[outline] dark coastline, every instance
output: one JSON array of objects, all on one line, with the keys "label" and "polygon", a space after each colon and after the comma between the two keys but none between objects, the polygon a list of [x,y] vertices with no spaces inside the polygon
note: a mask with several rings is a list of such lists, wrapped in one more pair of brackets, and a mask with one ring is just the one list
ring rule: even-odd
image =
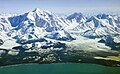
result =
[{"label": "dark coastline", "polygon": [[0,61],[0,66],[14,65],[19,64],[25,64],[32,63],[45,64],[60,63],[85,63],[96,64],[112,67],[120,67],[120,61],[112,60],[99,59],[95,59],[94,57],[99,56],[104,57],[104,58],[108,56],[117,56],[120,54],[118,53],[112,53],[114,52],[110,53],[111,52],[107,53],[102,51],[103,52],[93,52],[78,50],[52,50],[50,51],[48,53],[48,51],[41,53],[38,54],[37,52],[25,52],[19,53],[19,54],[15,56],[11,55],[8,55],[7,53],[1,56]]}]

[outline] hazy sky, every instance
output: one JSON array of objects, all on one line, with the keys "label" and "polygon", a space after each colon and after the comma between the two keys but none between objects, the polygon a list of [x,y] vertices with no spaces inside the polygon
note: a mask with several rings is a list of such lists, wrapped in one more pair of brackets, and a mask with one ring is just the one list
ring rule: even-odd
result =
[{"label": "hazy sky", "polygon": [[100,13],[105,12],[114,12],[116,13],[120,12],[120,0],[0,0],[0,13],[22,13],[34,10],[36,8],[47,10],[51,11],[55,13],[66,13],[75,11],[80,12],[102,12]]}]

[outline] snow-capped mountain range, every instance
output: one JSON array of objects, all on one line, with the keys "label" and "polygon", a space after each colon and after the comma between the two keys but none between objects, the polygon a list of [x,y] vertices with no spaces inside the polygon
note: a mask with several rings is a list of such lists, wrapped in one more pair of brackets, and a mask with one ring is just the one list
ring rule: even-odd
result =
[{"label": "snow-capped mountain range", "polygon": [[62,17],[55,14],[51,12],[38,9],[37,7],[36,9],[27,13],[20,15],[8,16],[4,16],[0,15],[0,39],[4,41],[8,39],[12,39],[16,41],[19,40],[25,39],[28,40],[42,38],[48,38],[58,40],[62,40],[64,41],[69,40],[73,40],[77,38],[74,38],[74,35],[88,37],[88,38],[91,37],[98,38],[103,36],[112,35],[119,35],[120,33],[120,16],[116,15],[99,14],[95,16],[90,16],[92,17],[88,18],[81,13],[74,13],[66,17]]},{"label": "snow-capped mountain range", "polygon": [[[75,31],[78,31],[82,36],[93,37],[99,37],[109,35],[113,35],[120,34],[120,26],[119,28],[120,22],[120,17],[119,16],[111,15],[103,14],[99,14],[96,16],[91,16],[90,18],[86,18],[86,19],[83,23],[79,22],[78,21],[79,25],[78,25],[72,29],[73,33]],[[83,18],[82,21],[84,18],[83,16]]]}]

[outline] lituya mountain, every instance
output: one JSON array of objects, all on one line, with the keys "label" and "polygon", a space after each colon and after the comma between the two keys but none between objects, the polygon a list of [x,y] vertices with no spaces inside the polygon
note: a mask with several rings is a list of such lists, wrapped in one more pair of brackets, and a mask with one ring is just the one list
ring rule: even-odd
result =
[{"label": "lituya mountain", "polygon": [[[110,66],[120,66],[120,16],[118,15],[99,14],[89,17],[86,16],[81,13],[76,12],[70,15],[64,16],[64,17],[53,13],[49,11],[43,10],[36,8],[35,10],[19,15],[12,15],[6,16],[0,15],[0,65],[7,65],[25,63],[54,63],[63,62],[92,63]],[[108,61],[112,63],[107,63]]]}]

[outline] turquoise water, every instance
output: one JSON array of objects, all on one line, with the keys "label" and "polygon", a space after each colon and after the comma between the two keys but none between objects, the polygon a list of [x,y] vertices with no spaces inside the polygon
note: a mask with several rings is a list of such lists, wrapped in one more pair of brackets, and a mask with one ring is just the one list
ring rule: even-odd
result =
[{"label": "turquoise water", "polygon": [[59,63],[57,64],[23,64],[19,65],[9,66],[0,67],[0,74],[120,74],[120,67],[109,67],[93,64],[73,64],[71,63],[67,64],[61,63],[63,64]]}]

